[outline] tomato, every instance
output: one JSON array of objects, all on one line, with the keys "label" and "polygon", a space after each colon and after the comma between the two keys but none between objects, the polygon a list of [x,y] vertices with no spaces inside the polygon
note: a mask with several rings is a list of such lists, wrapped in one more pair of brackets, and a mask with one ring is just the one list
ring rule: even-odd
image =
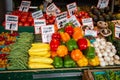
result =
[{"label": "tomato", "polygon": [[18,26],[23,26],[23,23],[22,22],[18,22]]},{"label": "tomato", "polygon": [[34,26],[34,22],[32,22],[30,26]]},{"label": "tomato", "polygon": [[30,26],[30,23],[28,22],[24,22],[23,26]]},{"label": "tomato", "polygon": [[25,21],[26,23],[26,18],[20,18],[20,21],[24,23]]},{"label": "tomato", "polygon": [[28,22],[32,23],[33,19],[32,17],[28,17],[27,20]]}]

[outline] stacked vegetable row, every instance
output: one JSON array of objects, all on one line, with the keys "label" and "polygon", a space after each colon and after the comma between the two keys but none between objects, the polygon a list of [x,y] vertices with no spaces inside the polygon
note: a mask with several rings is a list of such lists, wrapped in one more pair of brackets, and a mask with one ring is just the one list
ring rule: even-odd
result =
[{"label": "stacked vegetable row", "polygon": [[49,44],[41,43],[35,43],[33,44],[32,45],[32,46],[29,50],[29,56],[30,54],[28,65],[30,66],[28,67],[32,69],[35,68],[33,69],[38,68],[52,68],[54,67],[50,64],[54,62],[53,61],[50,57],[51,53],[50,55],[50,48]]},{"label": "stacked vegetable row", "polygon": [[28,67],[28,63],[27,65],[28,59],[28,51],[31,46],[31,45],[33,41],[33,34],[31,33],[26,32],[22,32],[21,34],[20,32],[18,39],[17,37],[16,43],[13,44],[9,46],[11,50],[8,57],[8,62],[9,66],[6,68],[10,70],[19,69],[27,69]]},{"label": "stacked vegetable row", "polygon": [[80,28],[82,27],[77,27],[73,26],[73,24],[71,23],[69,23],[65,25],[65,27],[52,34],[52,40],[50,42],[51,55],[54,61],[53,62],[54,67],[58,68],[65,67],[74,67],[78,66],[81,67],[90,65],[95,66],[99,65],[99,60],[97,56],[95,54],[95,48],[91,46],[90,41],[86,38],[84,37],[84,33],[82,29]]}]

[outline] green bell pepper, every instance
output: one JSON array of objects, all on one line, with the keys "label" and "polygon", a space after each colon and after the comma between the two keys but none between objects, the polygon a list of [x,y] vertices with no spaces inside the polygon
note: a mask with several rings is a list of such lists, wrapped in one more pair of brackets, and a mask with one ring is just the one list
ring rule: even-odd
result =
[{"label": "green bell pepper", "polygon": [[83,51],[85,55],[88,59],[93,59],[95,56],[95,48],[91,46],[90,46],[84,51]]},{"label": "green bell pepper", "polygon": [[74,60],[73,61],[69,55],[66,55],[64,58],[64,67],[68,68],[73,67],[77,67],[76,62]]},{"label": "green bell pepper", "polygon": [[53,58],[53,64],[55,68],[62,68],[63,66],[63,59],[60,57],[57,56]]},{"label": "green bell pepper", "polygon": [[77,49],[78,47],[77,43],[74,39],[70,39],[70,40],[66,42],[66,45],[68,49],[68,51],[72,51],[73,49]]}]

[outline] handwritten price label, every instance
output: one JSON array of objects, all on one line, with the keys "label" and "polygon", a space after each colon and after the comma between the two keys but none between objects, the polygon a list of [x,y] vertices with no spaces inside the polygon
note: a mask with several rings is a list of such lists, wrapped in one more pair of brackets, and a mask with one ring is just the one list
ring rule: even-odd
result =
[{"label": "handwritten price label", "polygon": [[19,11],[28,12],[31,2],[32,1],[22,1],[20,6]]},{"label": "handwritten price label", "polygon": [[87,26],[91,29],[95,28],[94,27],[92,18],[84,18],[86,19],[82,19],[82,22],[83,26]]},{"label": "handwritten price label", "polygon": [[120,25],[117,25],[116,23],[115,28],[115,33],[114,34],[116,38],[120,39]]},{"label": "handwritten price label", "polygon": [[36,19],[43,17],[43,13],[42,10],[38,10],[40,11],[33,12],[32,15],[33,18]]},{"label": "handwritten price label", "polygon": [[109,0],[99,0],[97,6],[99,8],[104,8],[108,6]]},{"label": "handwritten price label", "polygon": [[97,31],[93,30],[85,30],[85,36],[90,36],[97,37]]}]

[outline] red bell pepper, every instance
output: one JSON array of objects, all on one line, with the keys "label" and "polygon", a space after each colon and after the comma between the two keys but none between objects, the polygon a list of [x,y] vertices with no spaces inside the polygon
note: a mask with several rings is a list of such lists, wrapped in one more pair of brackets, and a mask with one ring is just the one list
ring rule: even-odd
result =
[{"label": "red bell pepper", "polygon": [[80,50],[84,50],[87,49],[88,45],[87,47],[88,44],[86,39],[84,38],[82,38],[78,40],[77,43]]},{"label": "red bell pepper", "polygon": [[50,42],[50,47],[51,51],[56,51],[59,45],[60,45],[60,41],[56,39],[52,39]]},{"label": "red bell pepper", "polygon": [[72,35],[74,31],[72,26],[70,25],[69,25],[65,27],[65,32],[66,32],[71,36]]},{"label": "red bell pepper", "polygon": [[57,32],[52,34],[52,39],[56,39],[60,41],[61,39],[60,33]]}]

